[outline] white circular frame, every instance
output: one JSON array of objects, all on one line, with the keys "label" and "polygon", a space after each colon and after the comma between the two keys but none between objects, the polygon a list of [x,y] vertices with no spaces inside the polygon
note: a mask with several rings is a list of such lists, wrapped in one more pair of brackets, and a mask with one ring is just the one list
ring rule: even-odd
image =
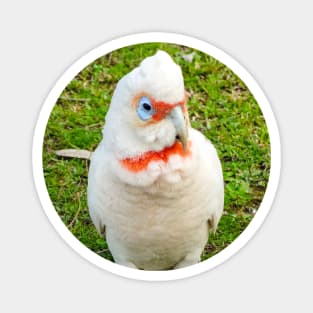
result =
[{"label": "white circular frame", "polygon": [[[152,32],[154,33],[143,33],[125,36],[105,43],[86,54],[69,67],[57,82],[47,97],[41,110],[35,130],[33,142],[33,152],[32,159],[34,180],[41,203],[50,221],[64,240],[79,254],[92,263],[103,269],[124,277],[149,281],[163,281],[174,280],[189,277],[210,270],[225,261],[243,247],[259,228],[268,213],[278,186],[281,163],[281,151],[279,133],[275,118],[268,101],[263,92],[251,75],[236,61],[226,53],[206,42],[184,35],[169,33]],[[84,245],[67,229],[55,209],[50,199],[45,183],[42,163],[42,151],[45,129],[51,112],[61,93],[74,77],[85,67],[100,57],[115,50],[131,45],[151,42],[163,42],[187,46],[198,50],[210,55],[223,63],[239,76],[249,89],[257,101],[261,109],[267,125],[270,137],[271,153],[271,165],[268,185],[261,204],[256,214],[244,231],[227,247],[217,254],[209,259],[192,266],[180,269],[168,271],[149,271],[137,270],[116,264],[99,256]]]}]

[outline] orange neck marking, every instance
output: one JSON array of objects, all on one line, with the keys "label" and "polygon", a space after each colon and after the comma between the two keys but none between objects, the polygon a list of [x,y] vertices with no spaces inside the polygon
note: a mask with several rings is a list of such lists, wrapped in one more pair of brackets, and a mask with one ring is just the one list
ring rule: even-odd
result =
[{"label": "orange neck marking", "polygon": [[188,145],[186,153],[184,150],[181,143],[177,141],[170,147],[167,147],[160,151],[149,151],[137,157],[122,159],[124,160],[120,160],[121,165],[128,170],[132,172],[137,173],[144,170],[148,167],[149,163],[153,161],[162,161],[165,163],[167,163],[171,155],[179,155],[184,158],[191,156],[191,141],[188,141]]}]

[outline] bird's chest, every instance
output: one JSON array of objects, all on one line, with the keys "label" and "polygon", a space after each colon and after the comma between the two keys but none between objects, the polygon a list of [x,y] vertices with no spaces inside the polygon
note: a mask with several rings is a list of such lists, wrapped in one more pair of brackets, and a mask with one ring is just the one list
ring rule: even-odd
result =
[{"label": "bird's chest", "polygon": [[114,213],[111,212],[111,219],[107,226],[107,239],[110,246],[121,251],[137,264],[138,268],[147,268],[154,269],[171,267],[178,263],[181,259],[200,238],[206,238],[207,234],[207,230],[206,219],[203,214],[204,212],[199,204],[194,202],[178,190],[174,191],[171,196],[168,192],[141,195],[124,190],[127,195],[124,199],[119,199],[116,203]]},{"label": "bird's chest", "polygon": [[123,185],[119,195],[111,199],[110,211],[105,215],[110,217],[107,221],[107,228],[112,228],[120,240],[142,246],[151,246],[151,242],[156,248],[159,242],[163,247],[166,242],[171,244],[171,241],[176,241],[186,236],[191,236],[195,229],[205,220],[203,207],[205,201],[196,201],[193,197],[194,190],[198,188],[195,181],[189,178],[181,179],[178,183],[174,184],[168,183],[162,176],[152,185],[144,188],[140,188],[127,185]]},{"label": "bird's chest", "polygon": [[112,224],[119,231],[123,234],[126,240],[135,237],[140,239],[149,241],[150,237],[164,239],[169,236],[169,229],[171,229],[170,234],[177,236],[181,233],[186,233],[189,228],[193,229],[198,222],[204,218],[201,215],[201,207],[202,203],[198,201],[194,201],[194,194],[201,197],[201,192],[205,198],[205,192],[202,187],[202,183],[197,174],[198,170],[196,162],[191,158],[184,158],[178,155],[173,155],[164,162],[164,160],[149,163],[146,170],[135,173],[131,173],[126,169],[122,169],[124,172],[123,181],[119,180],[105,188],[110,188],[110,205],[106,207],[108,211],[105,215],[111,218],[106,224]]}]

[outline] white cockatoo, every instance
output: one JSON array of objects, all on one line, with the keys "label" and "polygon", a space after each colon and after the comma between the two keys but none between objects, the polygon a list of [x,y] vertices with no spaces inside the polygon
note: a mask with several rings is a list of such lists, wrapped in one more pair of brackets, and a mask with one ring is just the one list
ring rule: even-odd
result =
[{"label": "white cockatoo", "polygon": [[185,267],[197,263],[206,244],[210,229],[215,230],[223,211],[224,187],[221,165],[215,148],[201,133],[190,126],[186,104],[186,96],[181,68],[176,64],[166,52],[159,50],[156,54],[143,60],[140,65],[122,78],[118,83],[114,92],[103,130],[103,139],[91,157],[88,184],[88,204],[92,220],[99,233],[106,236],[107,243],[116,263],[129,267],[146,270],[165,270]]}]

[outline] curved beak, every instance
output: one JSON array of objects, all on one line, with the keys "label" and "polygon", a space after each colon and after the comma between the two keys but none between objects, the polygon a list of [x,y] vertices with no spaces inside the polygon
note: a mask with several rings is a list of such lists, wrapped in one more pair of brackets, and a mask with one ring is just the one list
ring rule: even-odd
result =
[{"label": "curved beak", "polygon": [[186,153],[187,148],[188,132],[187,122],[181,107],[177,106],[172,109],[168,115],[168,116],[173,123],[176,130],[176,137],[182,144],[184,150]]}]

